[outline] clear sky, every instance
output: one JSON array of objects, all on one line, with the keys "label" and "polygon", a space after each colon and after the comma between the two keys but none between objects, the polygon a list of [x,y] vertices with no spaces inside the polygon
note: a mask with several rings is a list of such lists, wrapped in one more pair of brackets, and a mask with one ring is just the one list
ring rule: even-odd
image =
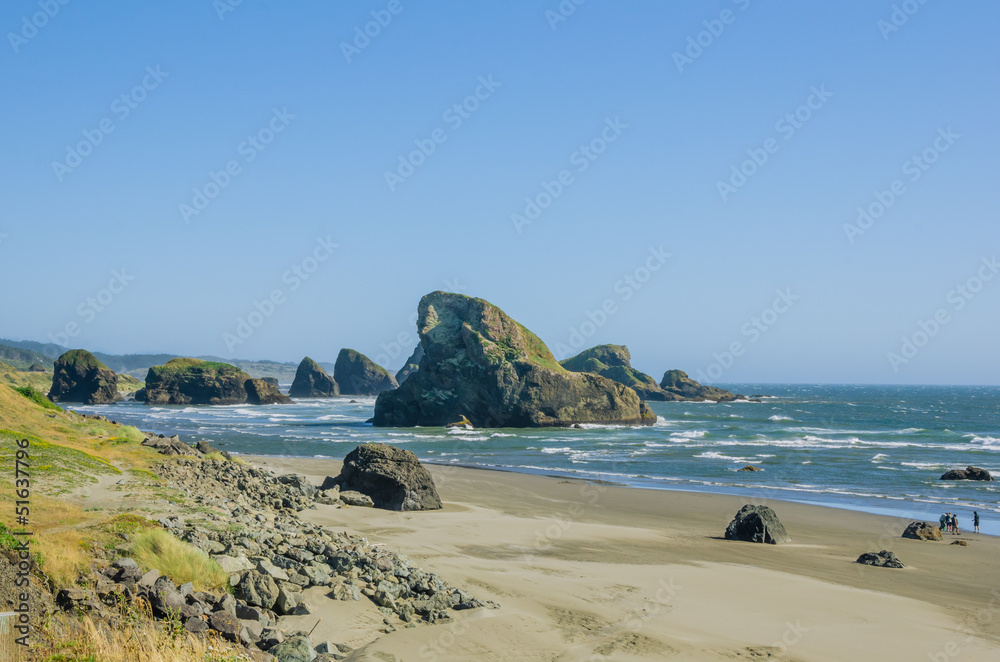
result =
[{"label": "clear sky", "polygon": [[114,353],[154,352],[297,361],[304,355],[330,361],[346,345],[397,368],[416,343],[413,316],[420,296],[439,288],[487,298],[541,336],[559,357],[597,343],[627,344],[637,367],[658,377],[675,367],[717,382],[1000,383],[1000,298],[998,217],[1000,9],[996,2],[842,0],[838,2],[704,1],[361,2],[8,0],[0,10],[0,73],[4,89],[0,230],[0,337],[49,341]]}]

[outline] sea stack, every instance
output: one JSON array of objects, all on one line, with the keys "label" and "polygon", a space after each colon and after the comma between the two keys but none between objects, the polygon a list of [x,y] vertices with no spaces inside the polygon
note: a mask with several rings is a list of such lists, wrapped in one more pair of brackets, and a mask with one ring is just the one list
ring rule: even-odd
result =
[{"label": "sea stack", "polygon": [[78,349],[66,352],[55,361],[52,385],[48,394],[49,399],[54,402],[96,404],[107,404],[115,402],[118,397],[117,375],[87,350]]},{"label": "sea stack", "polygon": [[247,402],[246,382],[252,378],[234,365],[191,358],[179,358],[168,361],[165,365],[151,367],[146,375],[145,388],[136,398],[141,398],[149,404],[208,404],[213,405],[242,404]]},{"label": "sea stack", "polygon": [[409,375],[398,389],[381,394],[376,403],[373,423],[377,426],[444,426],[465,416],[475,427],[521,427],[568,426],[578,423],[598,423],[628,425],[654,424],[656,418],[634,390],[600,375],[570,372],[558,363],[544,343],[534,334],[491,303],[481,299],[439,291],[424,296],[418,306],[418,331],[424,352],[417,371]]},{"label": "sea stack", "polygon": [[318,398],[333,397],[340,394],[340,390],[336,381],[316,362],[307,355],[300,363],[288,394],[294,398]]},{"label": "sea stack", "polygon": [[340,393],[344,395],[375,395],[388,390],[397,388],[396,379],[385,369],[378,365],[366,356],[355,350],[346,348],[341,350],[335,364],[334,378],[340,389]]},{"label": "sea stack", "polygon": [[704,401],[708,400],[722,402],[731,401],[741,397],[723,389],[703,385],[689,377],[686,372],[679,370],[667,370],[660,383],[660,387],[668,393],[677,396],[669,399]]}]

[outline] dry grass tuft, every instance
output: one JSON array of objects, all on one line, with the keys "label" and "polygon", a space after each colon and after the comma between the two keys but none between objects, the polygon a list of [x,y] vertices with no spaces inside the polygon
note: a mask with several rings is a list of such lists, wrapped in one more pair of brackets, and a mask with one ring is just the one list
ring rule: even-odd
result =
[{"label": "dry grass tuft", "polygon": [[141,567],[148,569],[156,569],[179,585],[190,581],[194,584],[195,590],[217,590],[228,585],[228,574],[212,559],[206,553],[190,544],[177,539],[167,531],[160,529],[154,529],[139,534],[134,538],[129,554]]}]

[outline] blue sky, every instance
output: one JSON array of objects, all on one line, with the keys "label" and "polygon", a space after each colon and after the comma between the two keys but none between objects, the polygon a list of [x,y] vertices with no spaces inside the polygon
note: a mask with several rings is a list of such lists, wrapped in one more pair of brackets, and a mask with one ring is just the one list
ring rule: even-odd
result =
[{"label": "blue sky", "polygon": [[877,2],[806,3],[715,0],[711,2],[321,2],[75,2],[11,0],[0,11],[0,72],[5,90],[0,267],[3,287],[0,337],[47,340],[109,352],[167,352],[297,361],[304,355],[329,361],[346,345],[397,368],[417,341],[412,320],[419,296],[441,288],[487,298],[540,335],[560,357],[596,343],[627,344],[637,367],[656,376],[673,367],[719,382],[999,383],[1000,278],[995,278],[1000,134],[997,124],[1000,7],[991,2]]}]

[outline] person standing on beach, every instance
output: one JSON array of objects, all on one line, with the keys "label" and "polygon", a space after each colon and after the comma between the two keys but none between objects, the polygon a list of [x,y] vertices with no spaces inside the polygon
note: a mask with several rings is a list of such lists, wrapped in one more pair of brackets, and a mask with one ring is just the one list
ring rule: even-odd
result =
[{"label": "person standing on beach", "polygon": [[944,533],[947,531],[950,520],[947,513],[941,515],[939,519],[941,532]]},{"label": "person standing on beach", "polygon": [[960,535],[960,531],[959,527],[957,514],[952,514],[953,535]]},{"label": "person standing on beach", "polygon": [[980,520],[978,512],[974,511],[973,517],[974,531],[976,533],[980,533]]}]

